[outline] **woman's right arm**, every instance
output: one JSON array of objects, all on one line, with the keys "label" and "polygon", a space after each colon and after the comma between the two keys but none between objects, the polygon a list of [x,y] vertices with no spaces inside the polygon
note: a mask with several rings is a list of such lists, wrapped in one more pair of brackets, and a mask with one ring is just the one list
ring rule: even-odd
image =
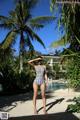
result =
[{"label": "woman's right arm", "polygon": [[32,62],[28,61],[28,65],[29,64],[34,67],[34,64]]},{"label": "woman's right arm", "polygon": [[38,58],[28,61],[28,65],[29,64],[33,66],[36,66],[32,63],[35,61],[43,59],[41,58]]}]

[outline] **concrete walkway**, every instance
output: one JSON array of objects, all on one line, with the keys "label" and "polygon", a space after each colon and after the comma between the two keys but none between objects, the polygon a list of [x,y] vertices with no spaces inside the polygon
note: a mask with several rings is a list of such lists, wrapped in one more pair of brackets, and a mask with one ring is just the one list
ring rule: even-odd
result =
[{"label": "concrete walkway", "polygon": [[[0,97],[0,110],[3,111],[7,111],[9,113],[9,117],[13,117],[28,116],[32,116],[33,114],[33,110],[32,95],[30,92],[29,94],[25,93],[27,94],[22,94],[14,96]],[[65,89],[62,89],[58,90],[54,92],[50,93],[51,92],[47,93],[46,94],[47,99],[46,104],[46,109],[49,115],[50,114],[62,113],[66,111],[68,105],[72,103],[73,103],[72,100],[75,96],[76,96],[76,97],[80,95],[80,92],[74,92],[74,91],[70,89],[71,90]],[[40,97],[40,96],[39,94],[37,101],[37,107],[38,113],[39,115],[43,115],[42,100]],[[74,117],[75,116],[78,118],[80,118],[80,114],[78,113],[74,113]]]}]

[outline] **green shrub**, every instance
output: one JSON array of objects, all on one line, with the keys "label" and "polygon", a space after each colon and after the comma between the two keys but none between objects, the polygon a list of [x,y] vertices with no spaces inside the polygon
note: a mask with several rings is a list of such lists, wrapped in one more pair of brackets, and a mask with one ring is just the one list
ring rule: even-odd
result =
[{"label": "green shrub", "polygon": [[80,57],[76,56],[77,57],[73,57],[73,58],[69,60],[67,67],[67,77],[69,86],[75,89],[76,90],[80,90]]},{"label": "green shrub", "polygon": [[76,99],[76,97],[72,100],[76,103],[74,104],[72,104],[68,105],[67,111],[70,112],[76,112],[80,113],[80,96],[78,97]]}]

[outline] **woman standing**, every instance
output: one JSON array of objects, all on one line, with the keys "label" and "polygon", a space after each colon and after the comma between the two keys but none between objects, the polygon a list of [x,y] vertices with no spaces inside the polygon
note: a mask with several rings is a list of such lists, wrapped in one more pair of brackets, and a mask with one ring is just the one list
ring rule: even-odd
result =
[{"label": "woman standing", "polygon": [[[48,84],[48,80],[46,70],[46,66],[40,63],[42,63],[42,57],[41,57],[28,61],[29,64],[33,66],[36,72],[36,78],[34,80],[33,85],[33,89],[34,93],[33,98],[34,112],[34,114],[38,114],[37,111],[36,106],[36,102],[38,91],[38,87],[40,86],[42,98],[43,104],[43,110],[44,114],[47,114],[46,109],[46,102],[45,93],[45,89]],[[38,64],[33,64],[36,62]],[[46,83],[46,87],[45,85]]]}]

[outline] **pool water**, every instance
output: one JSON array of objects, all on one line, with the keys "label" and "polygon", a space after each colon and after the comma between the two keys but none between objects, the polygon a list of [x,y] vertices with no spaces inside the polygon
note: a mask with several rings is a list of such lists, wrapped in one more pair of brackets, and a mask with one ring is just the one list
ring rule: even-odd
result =
[{"label": "pool water", "polygon": [[62,83],[54,82],[53,83],[49,83],[48,87],[46,91],[53,91],[61,89],[63,89],[67,88],[67,87],[66,83]]}]

